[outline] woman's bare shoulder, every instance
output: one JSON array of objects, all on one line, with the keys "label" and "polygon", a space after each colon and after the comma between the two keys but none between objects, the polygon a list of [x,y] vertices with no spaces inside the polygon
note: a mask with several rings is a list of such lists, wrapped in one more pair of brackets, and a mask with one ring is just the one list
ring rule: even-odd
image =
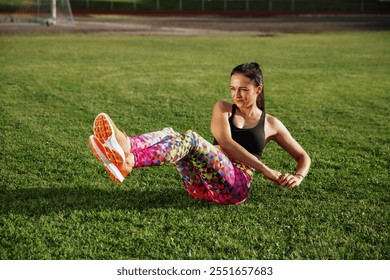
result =
[{"label": "woman's bare shoulder", "polygon": [[273,127],[277,127],[281,125],[283,126],[283,124],[279,119],[272,115],[268,114],[266,114],[266,122]]},{"label": "woman's bare shoulder", "polygon": [[217,101],[214,107],[214,111],[217,110],[222,113],[230,113],[232,110],[232,106],[233,104],[229,102],[222,100],[218,100],[220,101]]},{"label": "woman's bare shoulder", "polygon": [[227,101],[222,100],[218,100],[220,101],[217,101],[215,105],[218,106],[222,107],[220,108],[224,108],[228,109],[231,108],[233,104]]},{"label": "woman's bare shoulder", "polygon": [[287,129],[279,119],[271,115],[267,114],[266,113],[266,117],[265,128],[266,138],[269,140],[274,140],[273,138],[278,134],[282,132],[286,132]]}]

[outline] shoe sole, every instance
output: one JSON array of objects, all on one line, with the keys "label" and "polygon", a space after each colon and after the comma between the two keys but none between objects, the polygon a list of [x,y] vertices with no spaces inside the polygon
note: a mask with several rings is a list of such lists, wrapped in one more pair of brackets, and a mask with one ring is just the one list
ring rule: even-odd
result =
[{"label": "shoe sole", "polygon": [[122,166],[124,162],[121,156],[116,151],[109,149],[111,148],[103,146],[97,137],[93,135],[91,135],[88,140],[91,149],[96,158],[103,163],[111,179],[118,183],[122,183],[125,178],[117,166]]},{"label": "shoe sole", "polygon": [[123,163],[125,160],[125,153],[122,148],[119,144],[115,136],[115,129],[117,130],[116,126],[114,124],[108,115],[104,113],[101,113],[95,118],[93,130],[95,136],[102,144],[103,142],[104,146],[108,146],[111,150],[120,156]]}]

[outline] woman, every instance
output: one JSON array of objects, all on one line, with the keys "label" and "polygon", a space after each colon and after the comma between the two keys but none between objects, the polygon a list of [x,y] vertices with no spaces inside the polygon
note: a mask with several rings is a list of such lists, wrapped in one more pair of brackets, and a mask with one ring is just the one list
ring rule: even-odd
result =
[{"label": "woman", "polygon": [[[264,104],[263,75],[260,66],[255,62],[238,65],[231,71],[230,90],[234,104],[220,100],[214,106],[211,123],[211,130],[215,139],[213,145],[191,130],[184,133],[175,132],[172,128],[166,128],[160,131],[148,133],[138,136],[128,136],[117,128],[108,115],[102,113],[97,116],[94,122],[94,134],[89,137],[90,147],[97,158],[102,161],[112,179],[121,183],[134,168],[167,164],[173,164],[177,170],[186,189],[192,197],[223,204],[238,204],[243,202],[247,199],[254,172],[259,172],[275,184],[288,188],[299,186],[308,172],[311,162],[309,157],[302,147],[295,141],[286,128],[277,118],[265,113]],[[278,145],[288,152],[297,162],[295,174],[282,173],[267,166],[259,160],[265,146],[271,140],[275,141]]]}]

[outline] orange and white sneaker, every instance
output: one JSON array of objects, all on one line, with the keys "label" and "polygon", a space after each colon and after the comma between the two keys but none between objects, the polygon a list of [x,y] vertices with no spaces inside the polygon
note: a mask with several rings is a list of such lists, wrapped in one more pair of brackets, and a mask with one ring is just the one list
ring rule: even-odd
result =
[{"label": "orange and white sneaker", "polygon": [[[104,113],[101,113],[95,118],[93,127],[94,135],[90,136],[89,141],[92,150],[95,155],[105,166],[107,171],[112,179],[118,183],[123,182],[125,178],[131,170],[132,168],[126,166],[126,158],[129,154],[124,151],[117,138],[116,134],[119,130],[108,115]],[[130,151],[130,142],[124,131],[121,137],[126,136],[126,140],[120,139],[123,141],[128,141],[125,145],[127,144]]]},{"label": "orange and white sneaker", "polygon": [[109,148],[117,153],[122,157],[122,161],[125,162],[126,155],[125,152],[119,143],[114,133],[120,131],[115,125],[108,115],[104,113],[100,113],[95,119],[93,129],[95,137],[105,146]]},{"label": "orange and white sneaker", "polygon": [[[125,161],[124,157],[116,150],[112,149],[109,147],[102,144],[96,136],[91,135],[88,140],[93,153],[96,157],[98,159],[103,163],[106,169],[112,180],[118,183],[123,182],[126,176],[129,172],[122,168]],[[122,152],[123,154],[123,149]]]}]

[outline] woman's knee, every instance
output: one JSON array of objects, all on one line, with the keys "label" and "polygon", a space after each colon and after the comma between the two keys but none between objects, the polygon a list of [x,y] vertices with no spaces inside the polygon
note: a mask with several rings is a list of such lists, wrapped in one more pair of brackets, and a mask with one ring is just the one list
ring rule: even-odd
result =
[{"label": "woman's knee", "polygon": [[177,132],[171,127],[166,127],[162,130],[168,134],[173,135],[177,135],[181,134]]},{"label": "woman's knee", "polygon": [[186,139],[193,147],[198,146],[199,146],[202,141],[202,137],[199,134],[192,130],[188,130],[183,133],[184,139]]},{"label": "woman's knee", "polygon": [[199,139],[201,137],[198,133],[193,130],[188,130],[184,132],[183,135],[190,136],[188,137]]}]

